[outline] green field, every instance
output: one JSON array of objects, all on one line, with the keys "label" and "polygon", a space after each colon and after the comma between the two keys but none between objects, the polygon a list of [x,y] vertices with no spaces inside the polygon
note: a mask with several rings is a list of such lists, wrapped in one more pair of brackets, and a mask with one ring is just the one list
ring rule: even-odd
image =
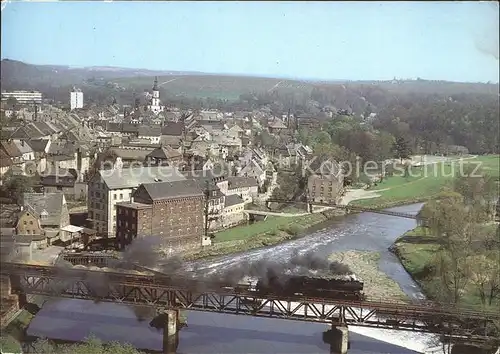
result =
[{"label": "green field", "polygon": [[483,156],[480,156],[476,159],[470,161],[477,161],[479,162],[481,167],[485,172],[494,177],[500,177],[500,155],[487,155]]},{"label": "green field", "polygon": [[324,216],[320,214],[313,214],[297,217],[291,217],[269,216],[263,221],[259,221],[252,224],[239,226],[216,233],[215,242],[222,242],[248,239],[262,235],[262,236],[276,233],[282,230],[289,230],[295,228],[296,230],[308,227],[314,224],[325,220]]},{"label": "green field", "polygon": [[452,180],[464,165],[476,166],[479,165],[485,173],[495,177],[499,177],[500,159],[500,155],[487,155],[462,161],[442,162],[422,167],[414,167],[410,169],[409,177],[405,177],[401,171],[393,176],[387,178],[382,182],[368,189],[381,195],[380,197],[353,201],[352,205],[369,206],[380,206],[389,205],[392,203],[410,203],[429,198],[439,193],[443,187],[452,183]]},{"label": "green field", "polygon": [[[278,84],[277,90],[284,91],[286,90],[296,92],[311,92],[313,84],[298,81],[270,78],[263,78],[236,76],[208,75],[170,75],[158,77],[158,82],[161,90],[165,90],[168,94],[181,96],[202,98],[209,97],[221,99],[234,100],[238,99],[241,94],[252,92],[268,92]],[[111,81],[129,89],[142,90],[151,88],[154,78],[152,77],[130,77],[126,78],[114,79]]]}]

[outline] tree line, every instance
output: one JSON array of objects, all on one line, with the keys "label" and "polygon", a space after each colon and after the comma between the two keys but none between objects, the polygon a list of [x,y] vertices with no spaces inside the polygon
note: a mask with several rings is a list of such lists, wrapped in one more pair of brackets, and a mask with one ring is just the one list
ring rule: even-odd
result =
[{"label": "tree line", "polygon": [[498,187],[493,179],[484,172],[472,176],[473,168],[465,169],[465,173],[457,176],[450,187],[441,193],[439,198],[426,203],[419,213],[418,218],[428,234],[436,240],[438,247],[430,262],[427,266],[427,274],[423,274],[423,279],[427,285],[427,292],[436,300],[448,303],[473,303],[488,307],[498,308],[500,301],[500,229],[493,222],[496,212],[495,206],[498,201]]}]

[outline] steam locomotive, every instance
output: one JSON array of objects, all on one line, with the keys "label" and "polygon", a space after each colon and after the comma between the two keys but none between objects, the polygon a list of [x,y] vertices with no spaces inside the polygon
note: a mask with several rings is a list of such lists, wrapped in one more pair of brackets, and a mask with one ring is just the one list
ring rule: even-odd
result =
[{"label": "steam locomotive", "polygon": [[342,278],[315,278],[307,276],[300,276],[282,275],[280,276],[273,276],[266,280],[261,279],[257,282],[255,290],[261,297],[272,295],[276,296],[291,297],[297,296],[344,300],[359,301],[367,299],[363,293],[364,283],[360,281],[353,275]]}]

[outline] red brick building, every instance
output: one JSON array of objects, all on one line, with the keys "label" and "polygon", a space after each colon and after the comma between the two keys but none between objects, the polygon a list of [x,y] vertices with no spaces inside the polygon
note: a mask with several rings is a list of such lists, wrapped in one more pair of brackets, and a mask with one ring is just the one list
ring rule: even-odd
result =
[{"label": "red brick building", "polygon": [[185,180],[173,182],[160,182],[141,184],[133,194],[130,202],[117,203],[116,228],[116,236],[118,245],[122,249],[137,237],[160,236],[164,239],[167,247],[177,247],[201,245],[204,234],[204,220],[205,196],[198,183],[192,180]]}]

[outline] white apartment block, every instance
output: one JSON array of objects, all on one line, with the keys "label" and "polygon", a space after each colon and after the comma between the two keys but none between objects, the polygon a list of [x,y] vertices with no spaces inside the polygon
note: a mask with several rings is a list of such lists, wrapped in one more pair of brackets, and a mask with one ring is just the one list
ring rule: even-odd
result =
[{"label": "white apartment block", "polygon": [[77,109],[79,108],[83,108],[83,92],[79,91],[72,91],[70,94],[70,106],[71,110]]},{"label": "white apartment block", "polygon": [[116,233],[116,203],[130,201],[131,195],[138,186],[144,183],[164,182],[168,181],[173,182],[187,179],[176,168],[168,166],[145,167],[105,170],[101,170],[92,177],[88,183],[88,215],[93,227],[99,236],[108,237],[114,237]]},{"label": "white apartment block", "polygon": [[10,92],[2,92],[1,95],[1,100],[5,102],[10,98],[15,98],[18,103],[21,104],[41,104],[42,102],[42,94],[41,92],[31,91],[14,91]]}]

